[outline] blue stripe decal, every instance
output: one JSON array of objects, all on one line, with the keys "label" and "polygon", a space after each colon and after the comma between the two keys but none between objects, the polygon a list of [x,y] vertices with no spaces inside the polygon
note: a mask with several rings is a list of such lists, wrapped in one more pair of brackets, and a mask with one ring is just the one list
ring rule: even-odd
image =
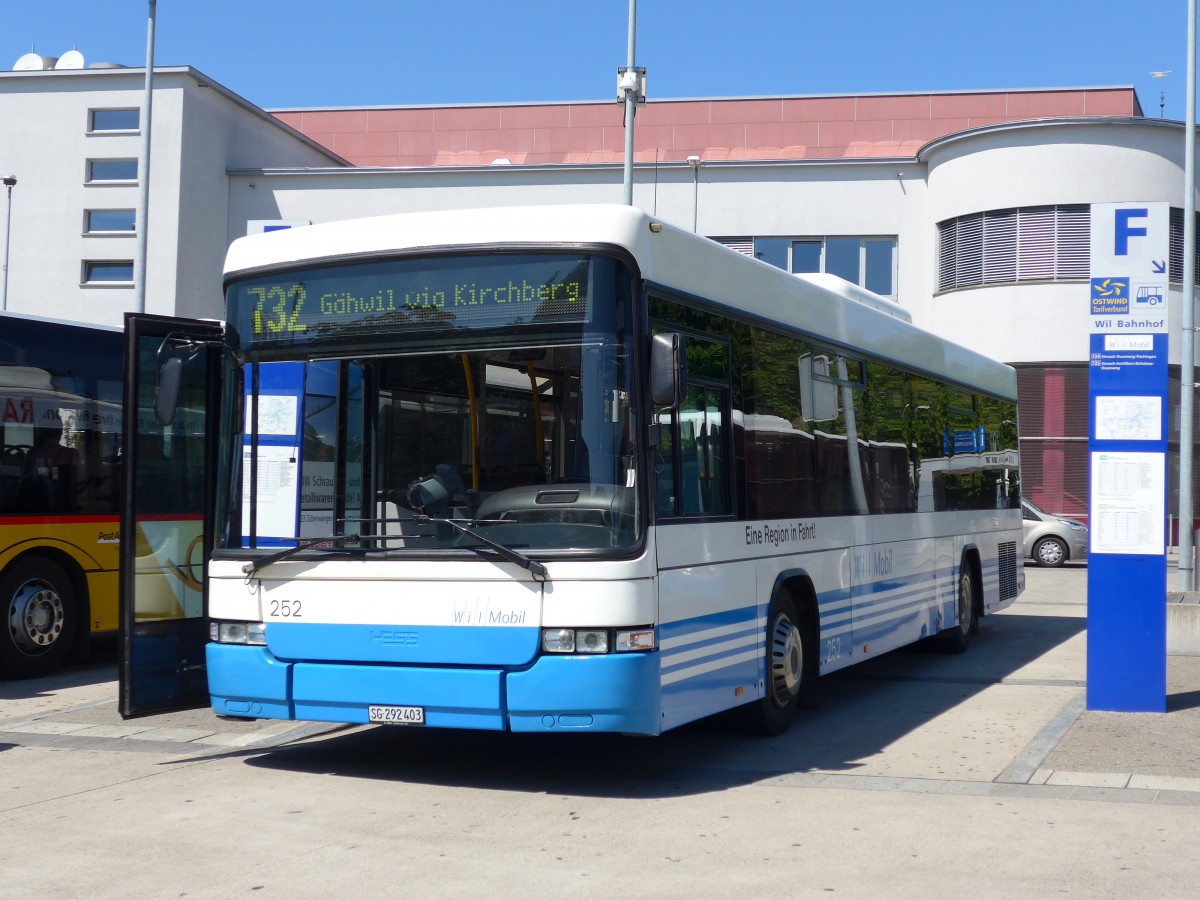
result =
[{"label": "blue stripe decal", "polygon": [[765,609],[755,606],[745,607],[690,619],[662,623],[659,630],[659,649],[663,710],[663,728],[669,728],[758,697],[763,661],[762,639],[765,628]]},{"label": "blue stripe decal", "polygon": [[824,654],[834,653],[833,659],[846,655],[851,647],[871,643],[896,643],[888,638],[899,638],[902,644],[914,638],[910,635],[902,636],[905,632],[931,633],[937,629],[940,619],[938,586],[949,583],[958,568],[940,567],[933,570],[856,585],[852,588],[823,592],[820,607],[821,636]]},{"label": "blue stripe decal", "polygon": [[743,661],[749,648],[756,654],[762,628],[762,621],[755,607],[744,607],[706,616],[666,623],[660,626],[659,646],[662,681],[665,685]]}]

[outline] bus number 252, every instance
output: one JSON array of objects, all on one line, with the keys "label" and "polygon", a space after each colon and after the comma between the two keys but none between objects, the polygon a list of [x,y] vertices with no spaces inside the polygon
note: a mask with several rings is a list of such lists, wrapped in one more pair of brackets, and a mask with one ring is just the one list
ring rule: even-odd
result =
[{"label": "bus number 252", "polygon": [[841,647],[842,641],[840,637],[825,640],[825,646],[824,662],[828,663],[833,661],[840,657],[841,653]]},{"label": "bus number 252", "polygon": [[271,600],[270,616],[274,618],[297,618],[301,617],[301,601],[297,600],[283,600]]}]

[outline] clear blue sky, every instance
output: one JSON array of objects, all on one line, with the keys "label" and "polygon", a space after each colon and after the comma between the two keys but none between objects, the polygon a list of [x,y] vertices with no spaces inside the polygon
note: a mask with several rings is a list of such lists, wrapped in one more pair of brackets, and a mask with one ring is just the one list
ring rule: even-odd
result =
[{"label": "clear blue sky", "polygon": [[[647,66],[649,100],[668,98],[1134,85],[1147,115],[1159,115],[1159,87],[1166,87],[1166,117],[1182,120],[1185,110],[1187,0],[1005,0],[927,0],[909,5],[887,0],[811,3],[794,0],[643,0],[638,5],[637,64]],[[615,69],[626,62],[628,0],[194,0],[157,0],[156,64],[190,65],[263,108],[607,99],[615,94]],[[76,47],[89,60],[140,66],[145,62],[147,0],[5,0],[0,27],[0,67],[9,68],[26,51],[54,57]],[[1148,73],[1172,70],[1161,83]]]}]

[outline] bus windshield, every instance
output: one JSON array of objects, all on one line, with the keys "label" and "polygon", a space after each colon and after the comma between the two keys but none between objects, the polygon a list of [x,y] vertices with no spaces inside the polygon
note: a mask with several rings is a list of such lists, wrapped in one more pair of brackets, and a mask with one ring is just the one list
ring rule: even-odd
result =
[{"label": "bus windshield", "polygon": [[590,552],[634,547],[641,540],[630,367],[626,357],[630,272],[613,259],[526,254],[393,260],[309,270],[236,283],[229,290],[230,319],[247,355],[243,416],[228,417],[243,446],[240,484],[228,486],[226,549],[296,546],[299,539],[358,534],[360,551],[405,555],[453,551],[485,554],[488,541],[514,550]]}]

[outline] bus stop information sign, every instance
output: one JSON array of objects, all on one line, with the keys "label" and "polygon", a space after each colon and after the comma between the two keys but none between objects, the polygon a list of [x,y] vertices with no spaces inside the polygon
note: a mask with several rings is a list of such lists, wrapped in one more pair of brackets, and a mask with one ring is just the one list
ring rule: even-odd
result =
[{"label": "bus stop information sign", "polygon": [[1099,711],[1164,712],[1166,693],[1166,558],[1165,553],[1168,350],[1167,309],[1169,230],[1169,203],[1106,203],[1091,207],[1089,398],[1089,535],[1087,707]]}]

